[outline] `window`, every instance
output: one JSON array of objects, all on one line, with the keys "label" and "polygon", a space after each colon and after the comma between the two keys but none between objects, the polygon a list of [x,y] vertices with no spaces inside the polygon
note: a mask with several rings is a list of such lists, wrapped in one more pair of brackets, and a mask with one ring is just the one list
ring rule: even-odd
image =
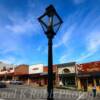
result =
[{"label": "window", "polygon": [[96,80],[96,85],[99,86],[100,86],[100,79],[98,77]]},{"label": "window", "polygon": [[66,74],[66,73],[70,73],[70,70],[66,68],[64,70],[63,68],[63,73]]},{"label": "window", "polygon": [[93,79],[94,78],[90,77],[88,79],[88,84],[93,84]]}]

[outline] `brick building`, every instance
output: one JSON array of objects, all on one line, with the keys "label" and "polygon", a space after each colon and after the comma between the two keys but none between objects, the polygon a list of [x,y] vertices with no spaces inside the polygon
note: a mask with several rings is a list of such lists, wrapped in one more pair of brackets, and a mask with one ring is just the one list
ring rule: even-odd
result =
[{"label": "brick building", "polygon": [[29,66],[24,64],[20,65],[17,65],[19,66],[15,67],[13,79],[15,80],[19,80],[24,81],[25,84],[28,84],[28,80],[29,72]]}]

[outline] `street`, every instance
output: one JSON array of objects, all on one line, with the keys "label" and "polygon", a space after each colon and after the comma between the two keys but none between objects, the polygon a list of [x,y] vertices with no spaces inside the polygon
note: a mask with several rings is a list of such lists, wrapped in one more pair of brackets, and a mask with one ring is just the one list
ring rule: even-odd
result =
[{"label": "street", "polygon": [[[0,100],[46,100],[47,94],[47,92],[45,88],[34,88],[30,86],[20,85],[11,85],[6,88],[1,88],[0,91]],[[68,90],[54,89],[54,100],[100,100],[100,93],[97,93],[97,95],[94,99],[91,92],[87,92],[75,91]]]}]

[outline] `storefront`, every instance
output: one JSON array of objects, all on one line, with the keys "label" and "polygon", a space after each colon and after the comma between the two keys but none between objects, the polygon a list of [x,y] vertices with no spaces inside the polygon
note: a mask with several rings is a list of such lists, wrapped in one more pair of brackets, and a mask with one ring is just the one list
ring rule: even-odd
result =
[{"label": "storefront", "polygon": [[7,80],[12,80],[14,75],[14,68],[6,68],[6,67],[0,70],[0,80],[3,81],[1,80],[9,81]]},{"label": "storefront", "polygon": [[[57,86],[58,84],[58,70],[57,65],[53,65],[53,82],[54,86]],[[44,71],[43,72],[45,75],[44,82],[45,80],[45,85],[47,85],[48,81],[48,67],[46,66],[44,66]]]},{"label": "storefront", "polygon": [[[38,65],[33,65],[29,66],[29,74],[30,84],[33,84],[35,86],[47,86],[48,82],[48,67],[47,66],[43,66],[43,64],[36,64]],[[55,86],[56,82],[57,82],[56,78],[57,79],[56,77],[57,73],[56,74],[57,70],[56,72],[57,68],[54,64],[53,69],[53,78],[54,82],[53,80]]]},{"label": "storefront", "polygon": [[28,74],[29,70],[29,66],[24,64],[20,65],[15,68],[14,74],[14,78],[12,79],[17,80],[19,80],[24,82],[24,84],[28,84],[28,80],[29,74],[28,76],[29,72]]},{"label": "storefront", "polygon": [[44,80],[43,82],[44,78],[43,80],[44,76],[43,78],[44,75],[42,75],[43,73],[43,64],[35,64],[37,65],[33,65],[29,66],[29,84],[36,86],[40,86],[44,85]]},{"label": "storefront", "polygon": [[68,86],[66,87],[72,86],[70,87],[74,86],[75,88],[76,84],[76,79],[75,70],[76,66],[75,62],[70,62],[72,63],[59,64],[57,65],[58,69],[59,81],[60,82],[62,82],[63,86]]},{"label": "storefront", "polygon": [[94,85],[96,86],[98,92],[99,90],[100,92],[100,61],[96,62],[92,62],[88,63],[80,64],[77,65],[77,81],[78,89],[81,90],[87,91],[91,91]]}]

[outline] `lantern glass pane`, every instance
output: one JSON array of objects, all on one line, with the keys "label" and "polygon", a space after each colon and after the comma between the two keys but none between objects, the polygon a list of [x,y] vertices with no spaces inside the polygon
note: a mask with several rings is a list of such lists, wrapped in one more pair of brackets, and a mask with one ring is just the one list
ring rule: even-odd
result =
[{"label": "lantern glass pane", "polygon": [[61,25],[60,23],[54,26],[53,27],[54,32],[57,33]]},{"label": "lantern glass pane", "polygon": [[53,26],[54,26],[59,23],[60,23],[59,18],[57,16],[53,16]]},{"label": "lantern glass pane", "polygon": [[47,32],[51,30],[55,32],[54,33],[58,32],[59,29],[61,24],[62,24],[62,23],[59,17],[55,14],[51,16],[45,15],[40,18],[40,22],[42,27],[45,33],[46,32]]},{"label": "lantern glass pane", "polygon": [[43,18],[42,16],[42,20],[41,18],[42,22],[43,22],[47,25],[45,26],[48,26],[49,18],[48,16],[44,16]]},{"label": "lantern glass pane", "polygon": [[42,27],[44,32],[48,31],[47,30],[47,28],[42,22],[40,23]]}]

